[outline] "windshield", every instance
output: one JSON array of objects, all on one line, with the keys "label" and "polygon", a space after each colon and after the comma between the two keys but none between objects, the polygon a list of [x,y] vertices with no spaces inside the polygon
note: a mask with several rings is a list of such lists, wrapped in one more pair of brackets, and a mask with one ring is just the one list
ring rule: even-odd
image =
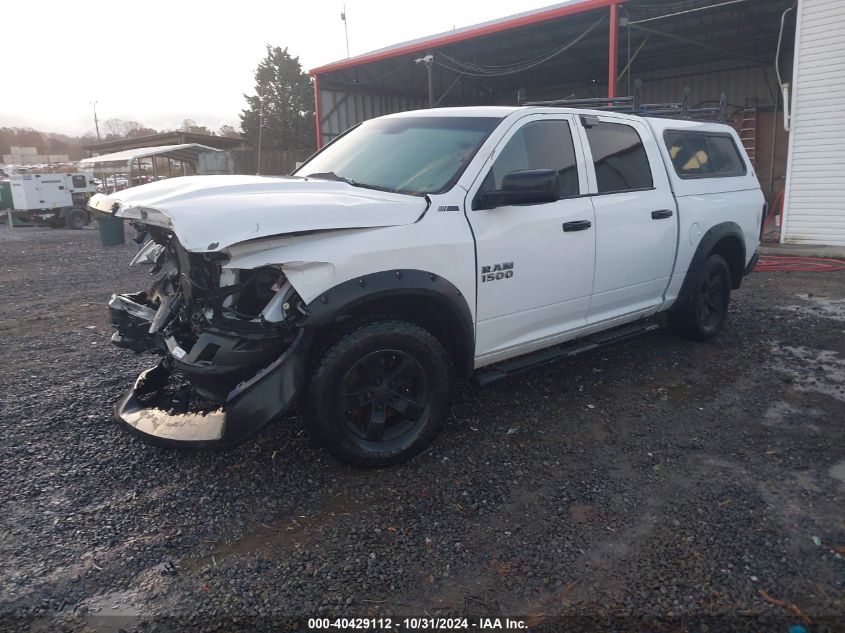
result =
[{"label": "windshield", "polygon": [[293,175],[341,180],[360,186],[419,195],[443,192],[453,185],[485,139],[502,119],[491,117],[425,117],[384,118],[367,121],[330,145],[298,170]]}]

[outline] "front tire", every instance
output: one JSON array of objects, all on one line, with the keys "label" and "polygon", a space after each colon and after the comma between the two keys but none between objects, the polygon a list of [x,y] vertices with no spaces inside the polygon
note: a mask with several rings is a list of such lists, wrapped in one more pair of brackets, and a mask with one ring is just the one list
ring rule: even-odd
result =
[{"label": "front tire", "polygon": [[394,320],[386,320],[367,324],[351,330],[330,346],[321,359],[311,380],[306,411],[310,426],[323,440],[327,448],[339,461],[355,466],[374,467],[389,465],[409,459],[425,448],[441,429],[447,415],[452,383],[452,370],[449,355],[435,336],[416,324]]},{"label": "front tire", "polygon": [[731,290],[731,279],[729,267],[721,256],[715,254],[708,257],[696,277],[693,291],[685,304],[670,312],[669,317],[670,326],[675,333],[682,337],[700,341],[712,339],[721,329],[727,314]]},{"label": "front tire", "polygon": [[73,208],[65,214],[65,226],[70,229],[75,230],[82,230],[88,223],[88,216],[85,210],[77,208]]}]

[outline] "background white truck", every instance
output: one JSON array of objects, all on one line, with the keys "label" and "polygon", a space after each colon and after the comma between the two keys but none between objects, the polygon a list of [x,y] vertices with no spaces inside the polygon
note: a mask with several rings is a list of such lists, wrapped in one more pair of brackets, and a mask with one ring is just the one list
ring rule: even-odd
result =
[{"label": "background white truck", "polygon": [[55,228],[65,227],[73,229],[81,229],[89,223],[91,218],[87,208],[88,199],[97,191],[95,185],[89,173],[22,173],[9,176],[14,215],[26,221],[45,223]]},{"label": "background white truck", "polygon": [[337,458],[356,465],[377,466],[408,458],[426,446],[446,419],[452,376],[473,377],[482,384],[656,328],[650,317],[665,312],[675,332],[703,341],[717,334],[726,317],[731,292],[754,266],[765,202],[753,168],[734,130],[723,124],[562,107],[456,107],[401,113],[367,121],[333,141],[288,178],[237,176],[186,177],[93,197],[91,207],[131,220],[150,241],[135,260],[152,263],[154,284],[147,292],[114,296],[110,302],[115,344],[137,351],[156,350],[163,358],[158,366],[143,373],[115,408],[117,416],[129,431],[163,444],[215,446],[240,442],[300,400],[312,426]]}]

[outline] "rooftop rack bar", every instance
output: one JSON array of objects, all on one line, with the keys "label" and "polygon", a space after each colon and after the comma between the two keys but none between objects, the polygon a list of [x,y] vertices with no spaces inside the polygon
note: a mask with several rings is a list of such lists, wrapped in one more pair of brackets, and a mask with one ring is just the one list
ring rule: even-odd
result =
[{"label": "rooftop rack bar", "polygon": [[524,101],[524,91],[520,91],[518,98],[520,105],[533,106],[585,108],[606,111],[628,113],[645,116],[655,116],[685,118],[709,118],[721,122],[726,122],[726,114],[727,100],[725,94],[720,94],[719,106],[705,107],[689,107],[689,88],[684,88],[681,101],[676,103],[667,103],[645,104],[641,103],[641,94],[643,82],[637,78],[634,83],[634,92],[633,96],[616,97],[582,98],[578,99],[566,98],[557,100],[541,101]]}]

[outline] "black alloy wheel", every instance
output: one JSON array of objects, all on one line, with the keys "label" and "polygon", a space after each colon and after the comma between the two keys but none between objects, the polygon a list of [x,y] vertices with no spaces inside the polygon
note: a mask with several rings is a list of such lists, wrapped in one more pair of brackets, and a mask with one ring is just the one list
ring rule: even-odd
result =
[{"label": "black alloy wheel", "polygon": [[726,284],[721,272],[713,267],[702,280],[697,295],[697,302],[698,320],[704,329],[716,328],[724,318],[727,310]]},{"label": "black alloy wheel", "polygon": [[363,440],[374,442],[389,442],[400,438],[418,423],[426,408],[428,397],[428,384],[423,367],[417,360],[406,352],[391,349],[372,352],[355,363],[346,373],[341,383],[339,398],[340,413],[351,432]]},{"label": "black alloy wheel", "polygon": [[438,433],[446,418],[452,383],[451,358],[437,338],[430,332],[415,323],[385,319],[363,324],[349,330],[326,349],[316,367],[309,386],[306,410],[309,426],[339,461],[358,466],[371,467],[388,465],[409,459],[425,448]]},{"label": "black alloy wheel", "polygon": [[721,329],[727,315],[731,292],[731,282],[730,269],[722,256],[715,254],[709,256],[698,271],[691,273],[697,275],[692,295],[683,303],[673,307],[669,314],[669,323],[673,331],[682,337],[700,341],[705,341],[714,337]]}]

